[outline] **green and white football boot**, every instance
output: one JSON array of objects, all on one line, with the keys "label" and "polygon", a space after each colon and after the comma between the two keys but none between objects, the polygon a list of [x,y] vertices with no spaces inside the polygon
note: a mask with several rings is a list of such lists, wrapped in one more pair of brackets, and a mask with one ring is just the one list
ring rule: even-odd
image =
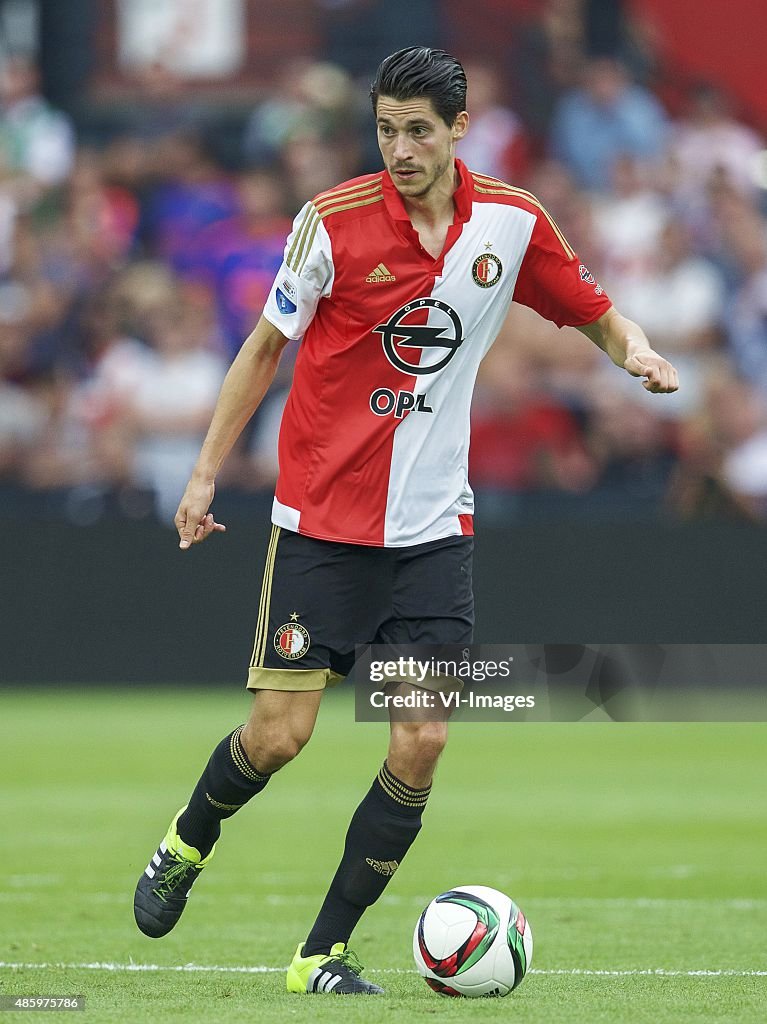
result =
[{"label": "green and white football boot", "polygon": [[372,995],[384,994],[384,989],[359,977],[364,968],[354,953],[347,949],[344,943],[339,942],[332,946],[329,954],[319,954],[306,957],[302,956],[303,942],[299,945],[287,972],[287,991],[298,993],[348,995],[363,994]]},{"label": "green and white football boot", "polygon": [[176,827],[178,817],[187,808],[183,807],[175,816],[165,837],[138,881],[134,897],[134,916],[139,929],[147,936],[155,938],[164,936],[174,928],[184,910],[192,884],[214,856],[215,846],[204,860],[197,849],[184,843],[179,836]]}]

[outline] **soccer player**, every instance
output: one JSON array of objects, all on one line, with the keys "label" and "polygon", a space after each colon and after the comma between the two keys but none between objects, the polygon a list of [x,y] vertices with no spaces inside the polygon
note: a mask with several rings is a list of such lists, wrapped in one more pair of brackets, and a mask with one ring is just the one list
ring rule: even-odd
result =
[{"label": "soccer player", "polygon": [[[673,392],[678,386],[675,368],[654,351],[640,328],[619,314],[537,199],[521,189],[471,171],[455,158],[455,145],[467,131],[466,78],[461,63],[443,51],[413,46],[387,57],[378,70],[370,91],[385,170],[349,181],[314,198],[298,214],[262,318],[229,369],[202,451],[175,518],[183,550],[224,529],[210,511],[219,467],[268,389],[287,339],[302,339],[279,437],[279,472],[248,684],[255,695],[250,718],[217,745],[198,783],[138,882],[135,917],[142,932],[156,938],[172,930],[181,915],[191,886],[212,857],[222,822],[255,797],[310,739],[323,690],[348,673],[357,643],[468,643],[473,635],[471,574],[473,497],[467,478],[470,403],[477,370],[515,298],[559,325],[575,325],[650,392]],[[392,720],[387,757],[350,821],[340,864],[307,939],[299,944],[287,973],[291,992],[351,994],[383,991],[365,979],[347,941],[366,908],[378,899],[419,832],[436,763],[447,739],[447,723]]]}]

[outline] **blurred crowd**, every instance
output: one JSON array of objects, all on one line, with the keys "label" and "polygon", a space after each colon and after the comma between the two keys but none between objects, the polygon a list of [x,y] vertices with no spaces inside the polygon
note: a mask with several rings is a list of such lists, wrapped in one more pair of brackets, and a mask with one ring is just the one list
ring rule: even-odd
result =
[{"label": "blurred crowd", "polygon": [[[622,313],[642,324],[656,348],[678,366],[683,387],[675,396],[650,396],[574,329],[559,330],[516,304],[481,370],[472,419],[471,483],[503,517],[521,508],[566,508],[596,518],[728,516],[751,519],[767,517],[767,227],[764,210],[767,169],[763,138],[734,115],[727,96],[711,82],[694,83],[687,91],[684,110],[674,118],[643,80],[642,61],[586,54],[577,17],[566,18],[567,4],[551,4],[557,15],[534,26],[515,71],[468,59],[470,129],[458,152],[471,168],[525,186],[542,201]],[[238,160],[223,162],[184,102],[184,86],[161,64],[143,70],[144,116],[96,146],[84,145],[70,120],[43,99],[34,62],[19,56],[6,59],[0,73],[0,490],[57,498],[75,519],[85,508],[170,521],[204,435],[226,368],[257,320],[279,264],[293,215],[308,198],[346,178],[378,167],[365,83],[334,63],[287,60],[282,75],[257,101],[240,137]],[[290,345],[269,395],[222,472],[221,486],[246,493],[271,489],[276,477],[276,433],[296,353]]]}]

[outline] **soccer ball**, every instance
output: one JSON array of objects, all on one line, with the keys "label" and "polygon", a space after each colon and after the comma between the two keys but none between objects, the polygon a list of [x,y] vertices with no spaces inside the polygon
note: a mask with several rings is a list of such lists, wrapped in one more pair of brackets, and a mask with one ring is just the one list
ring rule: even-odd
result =
[{"label": "soccer ball", "polygon": [[413,952],[418,971],[433,990],[446,996],[506,996],[523,980],[532,960],[533,940],[530,925],[523,913],[508,896],[490,887],[478,885],[459,886],[436,897],[421,914],[413,935]]}]

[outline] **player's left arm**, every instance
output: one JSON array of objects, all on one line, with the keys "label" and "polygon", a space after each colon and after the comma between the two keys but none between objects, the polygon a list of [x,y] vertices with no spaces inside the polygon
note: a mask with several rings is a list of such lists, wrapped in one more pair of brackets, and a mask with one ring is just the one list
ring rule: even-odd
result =
[{"label": "player's left arm", "polygon": [[535,215],[535,222],[515,285],[514,300],[532,308],[559,327],[574,325],[608,355],[614,363],[635,377],[644,377],[643,385],[649,392],[660,393],[674,392],[679,388],[676,369],[655,351],[640,327],[620,314],[588,268],[581,261],[549,214],[532,196],[528,198],[528,211]]},{"label": "player's left arm", "polygon": [[677,391],[679,386],[678,374],[674,366],[654,350],[641,327],[634,322],[621,315],[612,305],[599,319],[592,323],[579,326],[579,330],[608,355],[613,362],[633,376],[645,378],[642,382],[644,388],[651,393],[671,393]]}]

